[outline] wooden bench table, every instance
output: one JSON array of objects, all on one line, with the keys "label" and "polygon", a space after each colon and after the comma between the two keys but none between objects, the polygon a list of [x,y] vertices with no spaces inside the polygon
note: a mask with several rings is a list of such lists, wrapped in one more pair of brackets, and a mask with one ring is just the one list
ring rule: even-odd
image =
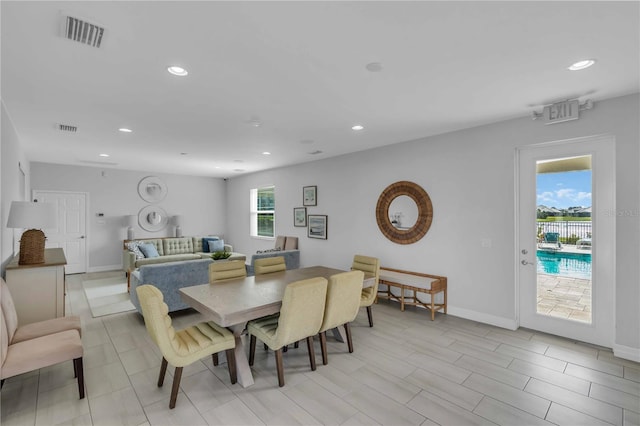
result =
[{"label": "wooden bench table", "polygon": [[[425,307],[431,311],[431,320],[434,320],[436,311],[441,310],[446,314],[447,312],[447,277],[435,275],[389,268],[385,267],[380,267],[379,284],[388,286],[386,289],[379,289],[377,297],[383,299],[392,299],[400,302],[401,311],[404,311],[405,305],[418,306]],[[429,302],[423,302],[418,297],[418,293],[428,294],[430,299]],[[435,296],[439,293],[443,293],[443,303],[435,303]],[[399,294],[393,294],[393,288],[399,289]],[[405,297],[405,289],[412,293]]]}]

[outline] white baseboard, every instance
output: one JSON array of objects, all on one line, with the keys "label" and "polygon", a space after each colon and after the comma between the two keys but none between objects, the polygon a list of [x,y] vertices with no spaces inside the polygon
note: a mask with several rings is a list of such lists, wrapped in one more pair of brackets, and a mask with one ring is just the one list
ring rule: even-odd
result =
[{"label": "white baseboard", "polygon": [[511,330],[516,330],[518,327],[517,322],[513,319],[505,318],[479,312],[456,307],[449,305],[447,309],[448,314],[459,317],[495,326]]},{"label": "white baseboard", "polygon": [[125,272],[122,267],[122,263],[117,265],[110,265],[104,266],[92,267],[88,268],[88,273],[100,272],[104,272],[122,270],[123,274]]},{"label": "white baseboard", "polygon": [[640,348],[635,348],[622,345],[614,344],[612,349],[615,356],[621,358],[637,362],[640,362]]}]

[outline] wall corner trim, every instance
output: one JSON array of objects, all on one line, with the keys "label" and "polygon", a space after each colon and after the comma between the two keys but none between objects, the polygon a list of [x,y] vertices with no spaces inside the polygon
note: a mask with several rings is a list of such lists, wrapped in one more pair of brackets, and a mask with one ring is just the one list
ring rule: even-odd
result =
[{"label": "wall corner trim", "polygon": [[614,344],[612,349],[613,349],[614,356],[637,362],[640,362],[640,348],[636,348],[617,344]]}]

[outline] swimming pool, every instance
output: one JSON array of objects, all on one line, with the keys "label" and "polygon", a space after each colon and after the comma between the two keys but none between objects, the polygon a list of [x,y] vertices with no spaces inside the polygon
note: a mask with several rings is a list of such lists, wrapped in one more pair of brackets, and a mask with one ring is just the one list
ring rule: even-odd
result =
[{"label": "swimming pool", "polygon": [[557,275],[575,278],[587,279],[591,279],[591,254],[552,252],[537,250],[537,273]]}]

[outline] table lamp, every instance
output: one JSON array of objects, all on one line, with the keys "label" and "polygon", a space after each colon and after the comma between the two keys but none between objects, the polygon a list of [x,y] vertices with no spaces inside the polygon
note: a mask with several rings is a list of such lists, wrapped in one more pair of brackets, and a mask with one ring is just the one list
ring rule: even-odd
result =
[{"label": "table lamp", "polygon": [[137,216],[135,215],[127,215],[129,216],[125,216],[125,219],[127,227],[127,238],[128,240],[132,240],[135,238],[134,233],[133,227],[135,226],[137,220]]},{"label": "table lamp", "polygon": [[57,227],[57,214],[56,205],[52,203],[43,203],[23,201],[13,201],[11,205],[7,225],[8,228],[18,228],[27,229],[22,235],[20,240],[19,265],[27,265],[44,263],[45,233],[40,229],[53,228]]},{"label": "table lamp", "polygon": [[181,227],[182,223],[182,216],[180,215],[177,215],[173,216],[173,221],[175,225],[176,238],[177,237],[182,237],[182,231]]}]

